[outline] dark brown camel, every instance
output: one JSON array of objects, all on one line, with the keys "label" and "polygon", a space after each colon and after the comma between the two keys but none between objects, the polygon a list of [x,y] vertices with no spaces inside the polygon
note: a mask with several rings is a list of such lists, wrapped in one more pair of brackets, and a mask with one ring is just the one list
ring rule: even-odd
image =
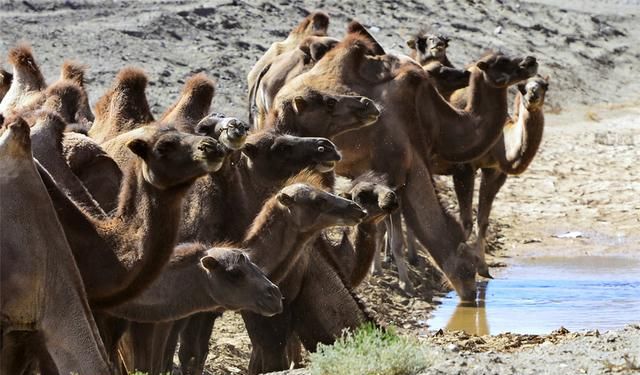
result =
[{"label": "dark brown camel", "polygon": [[255,83],[256,87],[251,88],[249,100],[252,108],[255,106],[256,115],[252,117],[252,126],[258,129],[262,127],[266,117],[271,108],[277,92],[290,80],[308,70],[327,52],[337,44],[338,40],[334,38],[321,36],[312,36],[305,39],[299,44],[297,48],[282,54],[273,59],[271,63],[264,68]]},{"label": "dark brown camel", "polygon": [[8,57],[8,62],[13,68],[13,78],[10,86],[0,103],[0,114],[8,116],[13,112],[20,112],[26,110],[36,109],[44,100],[43,92],[47,86],[43,76],[34,58],[30,47],[25,44],[21,44],[9,50]]},{"label": "dark brown camel", "polygon": [[2,318],[1,324],[2,346],[0,361],[0,372],[4,374],[21,374],[29,363],[30,350],[36,350],[34,343],[39,342],[50,355],[59,373],[111,374],[106,354],[88,305],[82,281],[54,208],[37,171],[30,150],[29,126],[20,117],[6,120],[0,136],[0,187],[3,197],[0,201],[3,218],[0,222],[1,276],[0,307]]},{"label": "dark brown camel", "polygon": [[[274,59],[280,55],[296,48],[306,37],[313,36],[326,36],[329,23],[329,19],[328,15],[320,11],[315,11],[306,16],[289,34],[285,40],[280,42],[274,42],[260,59],[256,63],[250,71],[247,77],[248,87],[251,89],[256,88],[259,77],[266,67],[272,63]],[[249,103],[249,122],[253,124],[253,114],[252,101],[250,98]],[[255,92],[250,92],[248,97],[255,98]]]},{"label": "dark brown camel", "polygon": [[95,113],[95,120],[89,131],[89,135],[101,144],[121,134],[138,127],[153,122],[153,117],[150,111],[145,92],[147,82],[147,78],[143,71],[132,67],[122,69],[118,74],[114,82],[109,90],[97,102],[94,109]]},{"label": "dark brown camel", "polygon": [[[314,88],[322,92],[365,93],[381,103],[384,109],[376,125],[334,138],[343,152],[343,160],[338,164],[337,172],[354,178],[370,169],[388,175],[391,186],[400,187],[402,211],[419,240],[429,251],[463,300],[475,300],[475,275],[477,258],[466,244],[462,228],[451,215],[446,212],[437,199],[428,166],[424,159],[434,151],[451,161],[473,159],[487,151],[499,137],[505,117],[486,102],[489,97],[503,94],[503,89],[482,85],[480,80],[471,86],[473,106],[469,110],[461,111],[452,108],[437,92],[420,66],[410,61],[406,62],[392,55],[373,55],[375,42],[359,33],[351,33],[309,71],[294,79],[279,92],[276,102],[292,105],[302,93]],[[500,79],[500,83],[509,84],[514,80],[526,79],[537,66],[533,58],[505,58],[506,68]],[[302,123],[298,131],[307,134],[325,135],[322,128],[313,128]],[[479,63],[489,74],[493,75],[494,59]]]}]

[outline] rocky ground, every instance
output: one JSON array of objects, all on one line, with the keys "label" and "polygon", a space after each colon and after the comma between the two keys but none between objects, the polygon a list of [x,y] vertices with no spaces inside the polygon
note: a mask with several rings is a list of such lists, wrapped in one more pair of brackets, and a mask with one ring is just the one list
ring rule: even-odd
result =
[{"label": "rocky ground", "polygon": [[[573,3],[555,0],[526,1],[373,1],[361,2],[329,0],[303,1],[182,0],[102,1],[22,1],[0,0],[0,60],[17,41],[29,41],[48,80],[53,81],[64,58],[75,59],[89,65],[88,84],[92,103],[103,93],[119,69],[130,64],[144,68],[151,79],[148,94],[153,111],[159,115],[177,96],[187,76],[202,71],[218,80],[214,110],[246,119],[246,73],[271,42],[284,38],[291,27],[311,9],[324,9],[331,17],[330,34],[340,37],[349,19],[360,19],[387,48],[406,52],[403,41],[420,27],[429,27],[452,37],[449,50],[452,62],[459,66],[469,63],[487,48],[537,56],[541,64],[540,73],[552,75],[547,102],[547,127],[539,155],[524,176],[509,178],[494,207],[492,247],[498,251],[490,260],[494,265],[509,265],[522,256],[562,253],[566,255],[637,254],[639,245],[640,175],[636,164],[640,156],[640,85],[637,62],[640,57],[640,0],[585,1]],[[433,344],[443,361],[432,368],[432,373],[591,373],[631,371],[638,366],[640,348],[638,327],[630,327],[607,335],[557,333],[548,337],[513,335],[471,338],[453,334],[436,335],[426,327],[429,313],[435,306],[432,299],[447,290],[437,271],[426,263],[410,271],[417,293],[410,297],[396,286],[395,271],[391,268],[382,276],[370,278],[359,290],[380,321],[398,326],[403,333],[414,334]],[[206,369],[214,374],[245,373],[250,344],[238,315],[228,314],[217,324]],[[446,201],[453,203],[446,178],[440,184]],[[557,237],[564,232],[579,232],[575,238]]]}]

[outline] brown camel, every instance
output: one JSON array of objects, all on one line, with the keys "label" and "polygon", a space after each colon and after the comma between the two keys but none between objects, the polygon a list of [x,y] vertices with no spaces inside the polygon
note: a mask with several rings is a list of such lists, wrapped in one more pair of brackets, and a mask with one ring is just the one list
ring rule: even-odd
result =
[{"label": "brown camel", "polygon": [[47,86],[44,78],[34,58],[30,47],[25,44],[21,44],[9,50],[8,61],[13,68],[13,79],[10,87],[0,103],[0,114],[7,116],[12,112],[20,112],[24,110],[35,109],[42,103],[44,99],[43,92]]},{"label": "brown camel", "polygon": [[111,374],[106,354],[88,305],[82,281],[54,208],[36,169],[30,148],[29,127],[26,122],[19,118],[7,119],[0,140],[0,189],[4,197],[0,201],[2,217],[0,221],[1,277],[0,298],[2,347],[0,359],[0,372],[4,374],[21,374],[29,364],[30,350],[36,350],[33,342],[39,342],[50,355],[58,373]]},{"label": "brown camel", "polygon": [[[492,96],[506,95],[506,87],[535,73],[537,64],[533,58],[511,58],[493,55],[478,63],[482,69],[471,77],[470,94],[474,105],[462,112],[451,107],[437,92],[420,66],[391,55],[374,55],[374,41],[359,33],[350,33],[309,71],[292,80],[279,92],[276,102],[293,105],[299,96],[311,88],[326,92],[353,93],[365,93],[381,103],[384,109],[376,125],[334,138],[343,153],[343,159],[335,171],[346,176],[355,177],[369,170],[388,175],[391,186],[400,187],[402,211],[420,242],[428,248],[437,265],[442,269],[462,299],[467,300],[475,299],[475,274],[477,261],[474,252],[466,245],[463,230],[453,217],[445,211],[437,198],[425,158],[434,151],[450,161],[470,160],[485,153],[501,134],[505,116],[490,105]],[[306,134],[325,135],[322,128],[313,129],[302,122],[300,130]],[[484,84],[484,76],[497,79],[502,86],[495,87]],[[496,66],[497,60],[504,61]]]},{"label": "brown camel", "polygon": [[472,208],[475,174],[478,168],[482,170],[482,178],[479,194],[478,213],[477,217],[478,231],[476,249],[481,265],[486,269],[484,258],[486,243],[486,236],[492,204],[498,192],[505,182],[508,175],[517,175],[523,173],[532,161],[536,154],[542,139],[544,124],[543,104],[548,87],[549,79],[537,75],[517,85],[519,91],[514,102],[514,109],[515,119],[509,118],[506,122],[501,136],[491,149],[480,158],[470,163],[462,165],[456,165],[438,160],[434,172],[440,174],[453,174],[455,189],[460,205],[461,219],[471,231],[472,224]]},{"label": "brown camel", "polygon": [[147,78],[143,71],[132,67],[122,69],[118,74],[114,82],[109,90],[97,101],[94,109],[95,113],[95,120],[88,133],[91,137],[101,144],[121,134],[138,127],[153,122],[153,117],[150,111],[145,92],[147,82]]},{"label": "brown camel", "polygon": [[458,69],[446,66],[439,62],[432,62],[423,67],[430,77],[437,91],[442,95],[444,99],[448,100],[455,91],[468,86],[471,72],[467,70]]},{"label": "brown camel", "polygon": [[3,69],[0,69],[0,103],[4,97],[9,90],[13,77],[13,75]]},{"label": "brown camel", "polygon": [[446,50],[449,44],[450,39],[442,34],[431,34],[421,30],[405,42],[411,51],[409,56],[417,61],[422,66],[426,66],[433,62],[439,62],[444,66],[453,68],[453,67],[446,54]]},{"label": "brown camel", "polygon": [[[271,64],[276,57],[294,49],[307,37],[312,36],[326,36],[329,23],[329,19],[328,15],[320,11],[315,11],[306,16],[289,34],[284,41],[273,43],[261,58],[255,64],[248,74],[247,79],[249,89],[257,87],[256,83],[260,75],[267,66]],[[249,104],[249,122],[253,123],[252,117],[253,115],[252,101],[250,99]],[[249,98],[255,97],[255,93],[249,92]]]},{"label": "brown camel", "polygon": [[273,59],[271,63],[264,68],[255,83],[256,87],[251,88],[249,100],[252,107],[255,106],[257,114],[251,119],[253,127],[258,129],[262,127],[267,114],[270,110],[277,93],[288,81],[310,69],[325,54],[339,42],[335,38],[320,36],[310,36],[305,39],[299,44],[297,48],[282,54]]}]

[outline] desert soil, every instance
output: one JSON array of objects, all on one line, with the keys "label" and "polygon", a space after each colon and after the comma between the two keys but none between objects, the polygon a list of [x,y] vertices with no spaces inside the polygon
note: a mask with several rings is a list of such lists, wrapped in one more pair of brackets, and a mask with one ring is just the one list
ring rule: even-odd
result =
[{"label": "desert soil", "polygon": [[[552,0],[526,2],[486,1],[383,1],[354,2],[333,0],[303,1],[182,0],[102,1],[0,1],[0,59],[18,41],[29,41],[49,82],[54,81],[65,57],[88,64],[88,85],[92,103],[104,93],[118,70],[130,64],[144,68],[150,77],[148,96],[154,113],[159,114],[176,98],[187,76],[203,71],[218,80],[213,110],[246,119],[246,73],[273,41],[283,39],[294,24],[310,10],[323,9],[331,16],[330,34],[340,37],[348,20],[356,18],[365,24],[387,49],[406,52],[403,41],[421,26],[451,36],[449,55],[455,66],[466,65],[490,47],[512,53],[536,55],[540,63],[540,73],[551,75],[551,88],[547,98],[547,127],[539,155],[524,175],[510,178],[498,197],[493,214],[491,247],[496,251],[489,259],[495,266],[506,266],[523,256],[558,254],[570,255],[637,254],[639,247],[640,175],[636,164],[640,156],[640,84],[637,61],[640,57],[640,0],[624,0],[572,2]],[[432,372],[489,373],[598,373],[604,371],[632,371],[623,358],[628,353],[640,353],[638,327],[631,327],[603,335],[557,333],[547,337],[514,335],[469,338],[460,333],[437,335],[428,329],[426,322],[435,305],[432,299],[448,290],[437,270],[426,262],[410,271],[417,293],[411,297],[397,287],[395,271],[390,266],[383,276],[371,277],[359,290],[380,321],[398,326],[403,333],[418,335],[441,352],[442,362],[435,365]],[[245,373],[248,361],[249,341],[238,315],[229,313],[217,323],[206,368],[212,374]],[[444,201],[456,210],[448,179],[438,179]],[[581,232],[577,238],[555,238],[564,232]],[[563,368],[569,355],[576,358],[575,368]]]}]

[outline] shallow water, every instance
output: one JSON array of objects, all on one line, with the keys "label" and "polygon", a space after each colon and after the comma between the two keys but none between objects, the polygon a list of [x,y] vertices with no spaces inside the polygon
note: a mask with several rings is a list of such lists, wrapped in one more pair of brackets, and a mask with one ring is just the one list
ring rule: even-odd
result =
[{"label": "shallow water", "polygon": [[527,259],[516,265],[511,265],[496,275],[495,279],[479,284],[479,300],[474,303],[460,304],[454,292],[442,299],[442,305],[437,308],[428,323],[431,329],[463,330],[475,334],[496,334],[505,332],[537,334],[544,334],[563,326],[572,331],[597,329],[604,330],[619,328],[631,323],[640,321],[640,260],[626,257],[581,256],[568,258],[558,257],[543,257]]}]

